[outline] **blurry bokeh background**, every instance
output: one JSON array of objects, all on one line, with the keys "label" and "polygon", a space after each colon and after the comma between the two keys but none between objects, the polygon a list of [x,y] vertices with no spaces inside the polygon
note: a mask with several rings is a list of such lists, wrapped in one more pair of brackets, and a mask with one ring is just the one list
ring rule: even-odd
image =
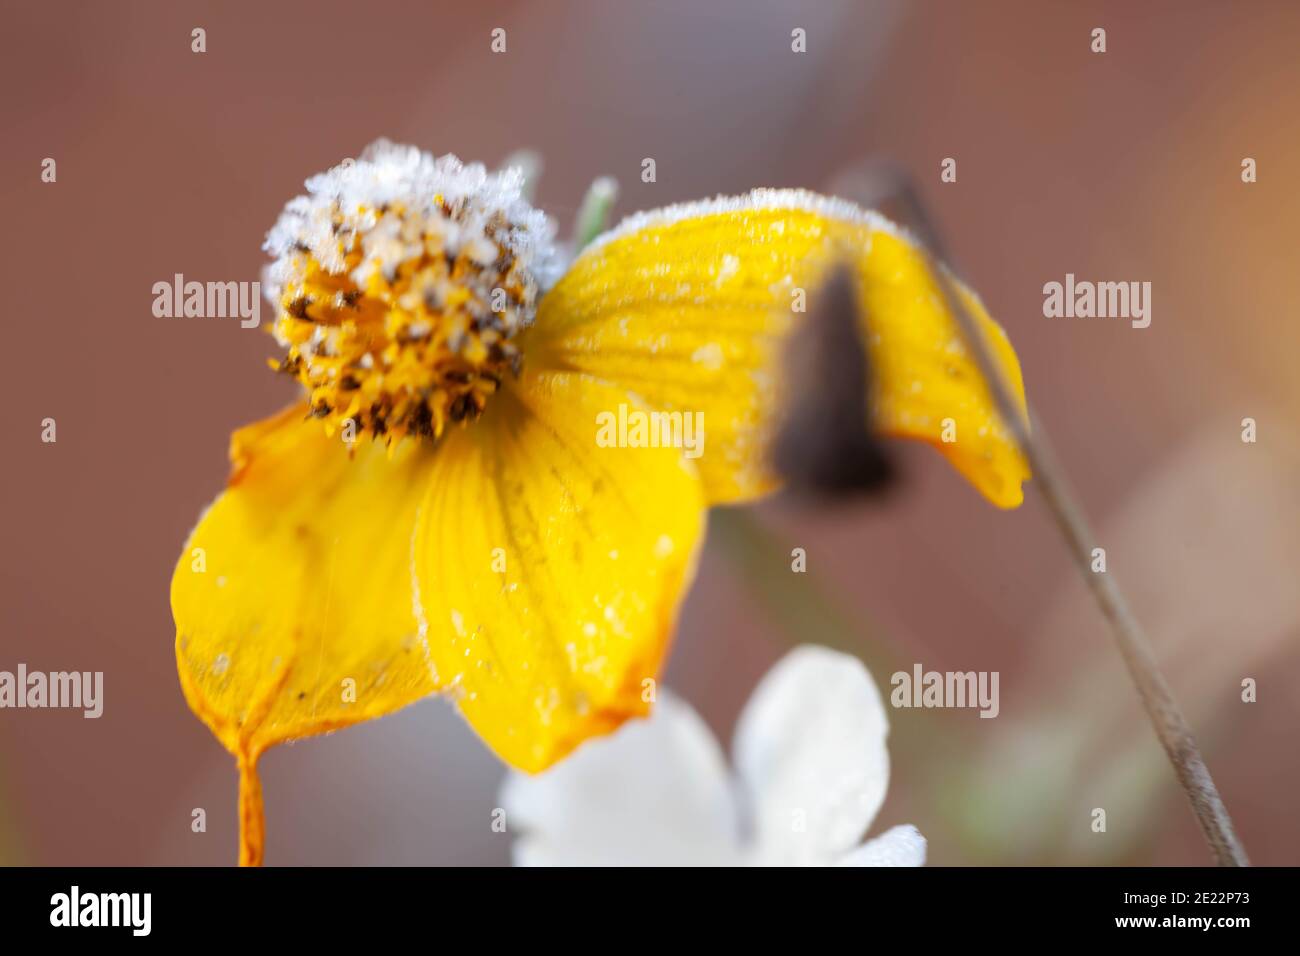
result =
[{"label": "blurry bokeh background", "polygon": [[[490,163],[530,146],[547,160],[538,199],[566,228],[590,179],[611,173],[624,187],[617,213],[761,185],[823,187],[848,164],[888,156],[915,174],[963,273],[1012,336],[1036,404],[1192,720],[1222,792],[1256,863],[1299,864],[1300,562],[1296,221],[1300,221],[1300,6],[1290,3],[657,2],[156,3],[6,3],[0,42],[4,296],[0,668],[104,670],[106,711],[99,721],[68,711],[0,710],[0,862],[52,864],[232,863],[236,848],[234,763],[184,704],[175,673],[167,583],[185,535],[224,481],[228,432],[287,403],[293,386],[264,370],[273,342],[235,322],[153,318],[151,285],[178,272],[200,281],[258,279],[263,234],[304,179],[382,136]],[[1208,863],[1208,855],[1111,645],[1031,486],[1019,512],[997,513],[927,449],[899,448],[906,482],[889,501],[824,515],[772,501],[746,521],[717,520],[665,677],[725,739],[755,680],[793,642],[856,646],[884,689],[893,668],[1001,671],[1001,716],[981,721],[974,711],[891,711],[892,785],[876,829],[911,821],[929,838],[931,863]],[[489,828],[502,770],[445,702],[432,699],[386,719],[270,752],[263,760],[270,863],[504,863],[510,838]],[[1070,272],[1087,279],[1151,281],[1154,322],[1144,331],[1120,321],[1043,319],[1041,286]],[[809,575],[789,574],[792,546],[808,549]],[[1090,808],[1108,808],[1109,833],[1090,832]],[[40,421],[57,418],[58,444],[40,443]],[[507,29],[508,53],[489,53],[489,32]],[[1242,678],[1259,680],[1258,703],[1240,702]],[[939,182],[942,158],[958,159],[958,182]],[[658,182],[640,183],[640,159],[656,158]],[[1258,420],[1259,443],[1240,442],[1244,416]],[[1109,51],[1091,54],[1089,32],[1105,27]],[[57,159],[58,183],[40,182],[42,158]],[[1242,184],[1240,162],[1256,158],[1260,181]],[[193,27],[207,29],[207,53],[190,53]],[[790,52],[792,28],[807,30],[808,53]],[[192,808],[207,809],[207,833],[190,832]]]}]

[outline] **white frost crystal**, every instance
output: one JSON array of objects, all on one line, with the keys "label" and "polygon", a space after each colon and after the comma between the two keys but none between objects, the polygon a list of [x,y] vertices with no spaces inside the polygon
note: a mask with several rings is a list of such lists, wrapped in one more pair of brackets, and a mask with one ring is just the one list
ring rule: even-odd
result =
[{"label": "white frost crystal", "polygon": [[[509,250],[527,267],[543,290],[553,283],[563,266],[554,240],[555,224],[523,198],[524,171],[512,167],[490,174],[481,163],[465,164],[453,155],[435,157],[416,148],[381,139],[367,147],[357,161],[347,161],[306,181],[307,194],[289,201],[262,247],[275,258],[265,274],[266,295],[277,305],[285,283],[292,278],[294,253],[307,251],[327,270],[341,273],[350,242],[362,242],[366,256],[350,277],[362,288],[376,268],[390,272],[420,252],[420,226],[440,228],[446,248],[452,252],[491,249],[486,226],[498,216],[510,225],[506,238]],[[405,211],[404,216],[388,215],[383,211],[399,204]],[[339,232],[338,215],[348,224],[348,233]],[[444,203],[459,213],[449,218],[443,211]]]}]

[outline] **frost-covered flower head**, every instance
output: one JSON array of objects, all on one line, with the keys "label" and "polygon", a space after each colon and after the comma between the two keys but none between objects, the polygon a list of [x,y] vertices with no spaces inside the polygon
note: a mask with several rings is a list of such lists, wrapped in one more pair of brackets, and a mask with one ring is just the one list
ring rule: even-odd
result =
[{"label": "frost-covered flower head", "polygon": [[502,791],[508,828],[519,834],[512,850],[519,865],[801,865],[920,866],[925,860],[926,840],[913,826],[898,826],[865,843],[860,842],[883,802],[888,784],[887,720],[881,698],[868,672],[857,659],[822,647],[805,646],[792,651],[769,672],[752,694],[738,724],[733,745],[734,774],[715,739],[691,706],[665,692],[648,719],[630,722],[614,735],[587,743],[565,762],[538,776],[510,775]]},{"label": "frost-covered flower head", "polygon": [[276,260],[266,269],[266,292],[277,311],[275,338],[289,351],[278,367],[309,388],[311,412],[331,429],[349,421],[359,432],[392,441],[407,435],[438,437],[448,423],[476,418],[506,376],[518,375],[521,357],[513,339],[535,318],[538,296],[554,281],[561,268],[552,221],[523,198],[524,173],[516,167],[489,174],[485,167],[380,140],[368,147],[357,161],[349,160],[306,181],[307,194],[289,201],[263,246]]}]

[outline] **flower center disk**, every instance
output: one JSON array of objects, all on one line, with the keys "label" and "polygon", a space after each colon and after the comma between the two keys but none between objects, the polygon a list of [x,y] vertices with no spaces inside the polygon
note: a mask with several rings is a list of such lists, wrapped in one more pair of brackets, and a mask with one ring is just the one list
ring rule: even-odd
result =
[{"label": "flower center disk", "polygon": [[474,421],[506,378],[519,375],[523,358],[513,340],[533,319],[541,284],[552,264],[551,223],[520,198],[521,175],[513,169],[489,176],[481,166],[464,166],[452,157],[435,158],[415,150],[381,143],[371,147],[356,164],[347,163],[307,182],[310,195],[292,201],[268,237],[266,249],[278,255],[266,278],[278,310],[273,332],[288,354],[273,367],[296,378],[306,387],[311,414],[323,420],[328,434],[341,429],[349,440],[367,434],[392,443],[406,436],[437,438],[450,423]]}]

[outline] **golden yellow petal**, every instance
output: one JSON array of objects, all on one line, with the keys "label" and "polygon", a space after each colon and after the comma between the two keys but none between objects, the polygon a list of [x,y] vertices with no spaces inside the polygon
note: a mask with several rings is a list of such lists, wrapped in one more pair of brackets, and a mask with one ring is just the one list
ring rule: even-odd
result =
[{"label": "golden yellow petal", "polygon": [[[543,299],[536,324],[520,344],[530,364],[579,370],[628,387],[654,408],[704,412],[706,447],[698,465],[711,503],[747,500],[774,487],[765,452],[781,408],[781,348],[831,266],[842,261],[854,268],[876,385],[875,420],[882,433],[930,442],[995,505],[1012,508],[1022,501],[1021,482],[1030,476],[1028,466],[1003,422],[917,247],[891,223],[848,204],[801,192],[762,191],[741,199],[675,207],[639,216],[595,242]],[[1023,387],[1016,357],[1005,335],[973,294],[964,291],[967,305],[986,331],[1023,407]]]},{"label": "golden yellow petal", "polygon": [[174,572],[171,589],[179,674],[188,703],[240,762],[246,862],[260,855],[260,795],[255,772],[258,755],[277,742],[332,730],[393,711],[434,691],[413,605],[410,548],[416,510],[430,471],[431,450],[407,443],[390,462],[383,446],[358,442],[353,460],[342,440],[326,438],[318,422],[304,420],[305,406],[297,406],[234,433],[231,444],[232,473],[228,485],[195,527]]},{"label": "golden yellow petal", "polygon": [[647,713],[703,531],[704,501],[699,477],[679,449],[668,447],[605,447],[597,441],[599,415],[642,410],[626,392],[581,374],[526,371],[523,378],[494,396],[483,417],[471,427],[449,431],[438,449],[415,538],[415,564],[431,656],[439,684],[450,689],[467,721],[502,759],[523,770],[536,771],[550,765],[587,737],[612,730],[628,717]]}]

